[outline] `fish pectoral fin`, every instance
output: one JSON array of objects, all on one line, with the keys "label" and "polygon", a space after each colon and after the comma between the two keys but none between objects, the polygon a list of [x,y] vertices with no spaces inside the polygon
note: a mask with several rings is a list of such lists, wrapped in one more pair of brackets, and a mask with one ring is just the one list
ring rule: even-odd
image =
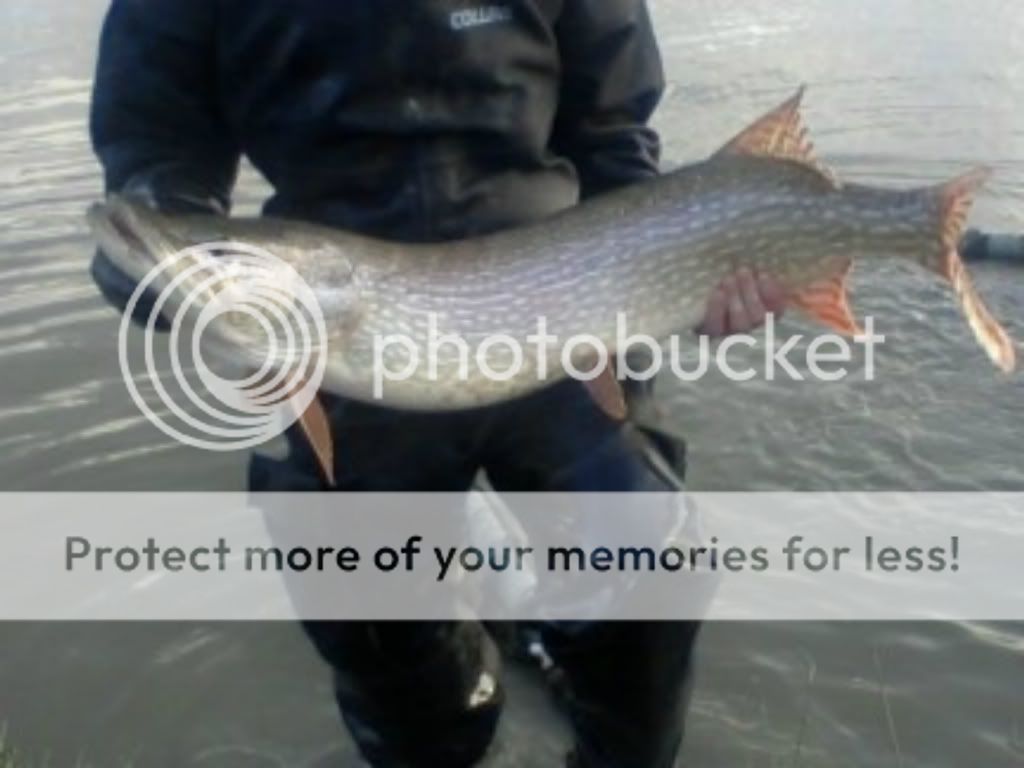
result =
[{"label": "fish pectoral fin", "polygon": [[[314,394],[311,400],[297,416],[296,420],[313,452],[323,476],[331,487],[336,487],[334,468],[334,445],[328,415],[318,394]],[[300,381],[290,390],[282,386],[266,391],[267,380],[257,381],[245,388],[261,392],[262,402],[266,405],[281,405],[285,403],[294,410],[298,409],[295,399],[296,395],[304,390],[308,382]]]},{"label": "fish pectoral fin", "polygon": [[1016,368],[1016,350],[1013,340],[987,307],[977,290],[958,252],[959,243],[974,196],[992,173],[986,168],[977,168],[936,188],[940,212],[940,248],[925,259],[925,265],[947,280],[953,288],[963,313],[976,338],[996,366],[1007,374]]},{"label": "fish pectoral fin", "polygon": [[814,146],[808,137],[808,132],[803,123],[801,112],[801,102],[806,87],[801,86],[795,94],[777,107],[765,114],[730,140],[715,155],[742,155],[777,158],[793,161],[813,170],[829,181],[832,186],[838,187],[838,182],[833,172],[818,161],[814,153]]},{"label": "fish pectoral fin", "polygon": [[847,280],[852,267],[852,261],[847,260],[845,267],[834,277],[816,282],[791,294],[788,300],[791,305],[801,310],[812,319],[845,336],[863,335],[863,331],[853,314],[849,304],[847,286]]},{"label": "fish pectoral fin", "polygon": [[601,410],[611,419],[615,421],[624,421],[628,415],[628,409],[623,390],[611,364],[607,363],[597,377],[585,382],[586,388],[591,397]]},{"label": "fish pectoral fin", "polygon": [[328,415],[320,398],[317,394],[310,402],[299,416],[297,422],[311,447],[324,477],[331,487],[336,487],[336,481],[334,471],[334,445]]}]

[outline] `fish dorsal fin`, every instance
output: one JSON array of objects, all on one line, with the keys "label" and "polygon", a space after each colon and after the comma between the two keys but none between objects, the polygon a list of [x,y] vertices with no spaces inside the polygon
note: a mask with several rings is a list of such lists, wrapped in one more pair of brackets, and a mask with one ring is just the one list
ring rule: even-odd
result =
[{"label": "fish dorsal fin", "polygon": [[849,305],[847,286],[847,280],[852,267],[852,260],[846,260],[839,273],[833,277],[816,282],[790,295],[789,303],[803,311],[811,318],[841,334],[848,336],[862,335],[863,331],[854,316]]},{"label": "fish dorsal fin", "polygon": [[731,155],[767,157],[789,160],[814,170],[829,181],[832,185],[838,187],[838,182],[833,172],[818,161],[814,154],[814,147],[803,124],[800,107],[805,88],[801,86],[795,94],[777,107],[764,115],[729,141],[717,152],[715,156],[727,156]]}]

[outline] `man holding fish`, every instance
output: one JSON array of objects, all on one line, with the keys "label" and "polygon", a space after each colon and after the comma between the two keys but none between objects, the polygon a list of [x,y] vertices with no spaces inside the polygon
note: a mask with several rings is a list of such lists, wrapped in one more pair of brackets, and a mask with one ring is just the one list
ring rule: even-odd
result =
[{"label": "man holding fish", "polygon": [[[644,0],[518,0],[478,6],[444,0],[114,0],[103,32],[93,104],[92,133],[109,191],[128,199],[93,212],[105,249],[95,259],[92,272],[108,299],[122,308],[138,277],[126,253],[173,218],[145,212],[139,201],[166,213],[227,214],[239,159],[245,154],[275,189],[263,212],[270,217],[322,224],[352,235],[423,249],[424,258],[407,273],[434,280],[474,243],[500,244],[504,232],[547,233],[525,227],[583,203],[591,213],[559,218],[566,238],[614,224],[601,207],[658,176],[659,137],[646,125],[663,91],[662,66]],[[464,491],[480,471],[501,491],[654,491],[678,488],[683,461],[682,442],[670,434],[622,419],[617,381],[604,375],[594,385],[566,379],[506,401],[455,410],[397,407],[324,392],[321,429],[295,426],[289,433],[290,457],[280,462],[257,455],[250,466],[253,491]],[[470,766],[481,760],[493,736],[502,701],[496,648],[481,625],[469,622],[399,623],[307,622],[304,627],[335,674],[337,703],[363,755],[373,766]],[[577,736],[571,764],[587,768],[669,768],[678,757],[696,624],[675,622],[597,623],[544,625],[543,643],[568,680],[567,706]],[[719,258],[690,298],[700,312],[679,314],[713,336],[749,331],[792,302],[836,329],[854,332],[841,281],[850,264],[836,252],[812,274],[791,268],[778,251],[766,263],[783,271]],[[792,99],[730,142],[709,178],[725,186],[741,173],[776,170],[795,195],[838,201],[821,218],[843,211],[838,184],[813,162],[798,125],[797,102]],[[956,283],[973,326],[995,358],[1002,342],[959,268],[947,260],[930,265]],[[977,180],[972,176],[935,194],[935,209],[961,223],[967,197]],[[931,226],[932,198],[909,211]],[[509,252],[531,253],[544,244],[509,241]],[[658,211],[639,191],[629,199],[639,210]],[[679,176],[675,190],[689,195],[694,184]],[[348,380],[339,372],[337,390],[347,395]],[[784,158],[783,167],[766,168],[767,158]]]}]

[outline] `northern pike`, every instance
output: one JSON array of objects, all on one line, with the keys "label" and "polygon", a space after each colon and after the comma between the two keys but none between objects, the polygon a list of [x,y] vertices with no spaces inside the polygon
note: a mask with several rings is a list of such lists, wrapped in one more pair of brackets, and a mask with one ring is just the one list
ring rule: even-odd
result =
[{"label": "northern pike", "polygon": [[[321,388],[341,395],[407,409],[444,410],[481,406],[520,396],[568,374],[557,349],[544,356],[525,356],[513,377],[490,375],[510,368],[510,345],[487,342],[497,337],[518,342],[525,350],[542,317],[550,335],[562,340],[586,334],[614,353],[623,319],[631,332],[662,340],[700,323],[710,294],[723,279],[743,266],[776,277],[792,304],[832,329],[852,335],[860,330],[848,304],[846,282],[853,262],[909,261],[946,280],[976,338],[996,366],[1009,373],[1015,366],[1015,345],[980,298],[956,250],[974,194],[990,174],[980,167],[941,185],[902,190],[843,183],[816,160],[799,113],[803,90],[752,124],[705,161],[596,198],[531,225],[459,241],[436,244],[400,244],[297,221],[165,215],[115,196],[91,209],[88,216],[99,245],[126,273],[139,280],[161,261],[187,247],[212,241],[245,243],[261,247],[291,265],[315,293],[327,323],[326,371]],[[411,343],[388,347],[390,370],[435,356],[399,381],[388,381],[382,401],[375,389],[380,339],[397,334]],[[258,330],[250,322],[225,316],[220,333],[242,353],[259,358]],[[603,374],[591,389],[609,412],[617,410],[615,382]],[[429,348],[430,332],[462,338],[469,347],[468,361],[453,345]],[[311,415],[304,424],[310,433],[322,432]]]}]

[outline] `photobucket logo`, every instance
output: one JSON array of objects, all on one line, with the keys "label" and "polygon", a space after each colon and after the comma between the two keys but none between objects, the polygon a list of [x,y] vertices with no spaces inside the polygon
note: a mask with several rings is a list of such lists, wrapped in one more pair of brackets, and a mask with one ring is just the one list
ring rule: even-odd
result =
[{"label": "photobucket logo", "polygon": [[[714,344],[708,336],[671,336],[665,343],[648,335],[630,333],[626,313],[617,313],[614,343],[610,345],[590,333],[563,338],[549,332],[547,318],[538,317],[535,332],[520,340],[505,334],[490,335],[471,344],[462,335],[441,332],[437,314],[428,316],[426,339],[421,341],[400,333],[374,337],[374,397],[383,400],[387,383],[423,377],[430,381],[448,380],[467,381],[475,377],[502,383],[527,374],[541,381],[564,375],[584,382],[595,379],[612,363],[620,380],[648,381],[666,369],[683,382],[694,382],[714,371],[735,382],[751,381],[761,375],[769,382],[783,377],[793,381],[813,380],[835,382],[848,377],[857,346],[863,350],[863,369],[865,380],[875,380],[875,348],[885,343],[885,337],[875,332],[874,317],[867,317],[863,332],[850,338],[831,333],[815,336],[804,346],[802,333],[780,339],[774,315],[767,316],[763,339],[749,334],[733,334]],[[749,363],[749,356],[763,350],[761,371]],[[747,361],[738,366],[732,355],[745,349]]]},{"label": "photobucket logo", "polygon": [[[136,287],[123,314],[119,336],[119,365],[131,397],[147,419],[167,435],[187,445],[213,451],[231,451],[254,447],[280,434],[302,414],[315,397],[325,373],[327,332],[324,318],[312,289],[290,265],[261,248],[235,242],[206,244],[182,250],[160,261]],[[232,375],[218,370],[227,367],[205,359],[220,344],[247,351],[246,367]],[[133,318],[143,298],[156,293],[145,327],[142,356],[129,341]],[[161,319],[170,326],[168,334],[159,325]]]}]

